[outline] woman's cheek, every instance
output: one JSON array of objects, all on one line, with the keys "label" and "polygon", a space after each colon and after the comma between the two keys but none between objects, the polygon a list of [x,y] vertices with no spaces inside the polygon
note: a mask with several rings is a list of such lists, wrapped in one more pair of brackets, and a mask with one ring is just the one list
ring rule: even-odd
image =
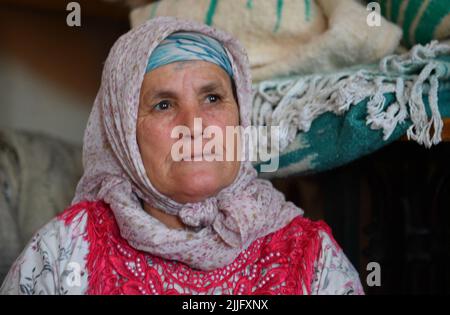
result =
[{"label": "woman's cheek", "polygon": [[218,111],[213,114],[211,120],[213,125],[217,126],[223,130],[225,133],[225,129],[227,126],[234,127],[240,124],[239,123],[238,113],[230,110],[221,110],[223,111]]},{"label": "woman's cheek", "polygon": [[157,148],[159,154],[166,155],[170,150],[171,144],[174,140],[171,137],[172,125],[168,124],[163,121],[154,120],[148,127],[148,133],[150,136],[152,143],[152,148]]},{"label": "woman's cheek", "polygon": [[162,151],[161,144],[165,143],[164,139],[162,138],[164,133],[163,132],[158,125],[157,121],[149,117],[145,117],[140,122],[138,127],[139,129],[139,141],[141,146],[145,146],[140,150],[145,152],[146,158],[148,158]]}]

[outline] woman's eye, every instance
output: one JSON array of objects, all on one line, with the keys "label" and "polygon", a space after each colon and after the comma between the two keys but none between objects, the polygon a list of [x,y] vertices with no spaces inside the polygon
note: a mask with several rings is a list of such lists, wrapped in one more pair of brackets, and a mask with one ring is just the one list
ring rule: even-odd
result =
[{"label": "woman's eye", "polygon": [[209,102],[214,103],[219,101],[220,100],[220,96],[215,94],[210,94],[212,95],[208,95],[207,98]]},{"label": "woman's eye", "polygon": [[153,106],[154,109],[158,111],[164,111],[169,109],[170,107],[170,103],[166,101],[163,101]]}]

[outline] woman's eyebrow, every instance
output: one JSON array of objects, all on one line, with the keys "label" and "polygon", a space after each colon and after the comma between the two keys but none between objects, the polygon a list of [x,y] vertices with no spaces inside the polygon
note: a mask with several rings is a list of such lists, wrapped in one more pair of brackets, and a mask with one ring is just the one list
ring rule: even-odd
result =
[{"label": "woman's eyebrow", "polygon": [[210,92],[218,91],[216,90],[222,91],[222,84],[217,82],[211,82],[199,88],[199,93],[202,94]]}]

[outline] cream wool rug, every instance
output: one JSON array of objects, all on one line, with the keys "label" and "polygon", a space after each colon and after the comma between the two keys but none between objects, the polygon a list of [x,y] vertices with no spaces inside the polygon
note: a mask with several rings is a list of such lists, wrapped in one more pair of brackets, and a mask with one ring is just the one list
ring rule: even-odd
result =
[{"label": "cream wool rug", "polygon": [[368,27],[367,18],[369,13],[363,5],[354,0],[244,0],[225,1],[221,0],[162,0],[133,9],[130,14],[131,25],[134,27],[155,16],[174,16],[198,21],[224,30],[232,34],[240,40],[248,51],[253,79],[256,82],[276,77],[317,72],[331,71],[344,67],[364,63],[373,62],[393,52],[399,43],[402,33],[398,26],[382,18],[380,26]]}]

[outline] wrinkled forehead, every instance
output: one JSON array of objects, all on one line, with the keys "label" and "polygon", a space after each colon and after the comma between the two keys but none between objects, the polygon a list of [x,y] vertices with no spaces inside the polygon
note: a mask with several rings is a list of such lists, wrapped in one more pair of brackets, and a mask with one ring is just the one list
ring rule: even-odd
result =
[{"label": "wrinkled forehead", "polygon": [[[145,73],[158,72],[152,76],[157,82],[158,76],[163,77],[160,81],[166,79],[169,84],[173,77],[177,77],[181,71],[185,75],[195,76],[195,79],[202,80],[216,81],[216,84],[224,85],[226,83],[224,87],[231,87],[235,99],[237,99],[234,87],[233,70],[230,58],[232,56],[225,47],[216,39],[208,35],[193,31],[177,31],[170,34],[162,40],[150,54],[146,67]],[[162,66],[166,71],[158,71]],[[223,75],[223,71],[227,74],[228,78]],[[215,82],[207,82],[210,84]]]},{"label": "wrinkled forehead", "polygon": [[187,87],[193,90],[196,94],[217,93],[222,95],[231,93],[238,105],[237,93],[234,81],[223,68],[214,63],[206,61],[192,60],[187,61],[178,61],[158,67],[146,73],[143,80],[141,88],[141,101],[149,101],[159,99],[166,97],[170,98],[176,96],[177,94],[182,95],[184,87]]}]

